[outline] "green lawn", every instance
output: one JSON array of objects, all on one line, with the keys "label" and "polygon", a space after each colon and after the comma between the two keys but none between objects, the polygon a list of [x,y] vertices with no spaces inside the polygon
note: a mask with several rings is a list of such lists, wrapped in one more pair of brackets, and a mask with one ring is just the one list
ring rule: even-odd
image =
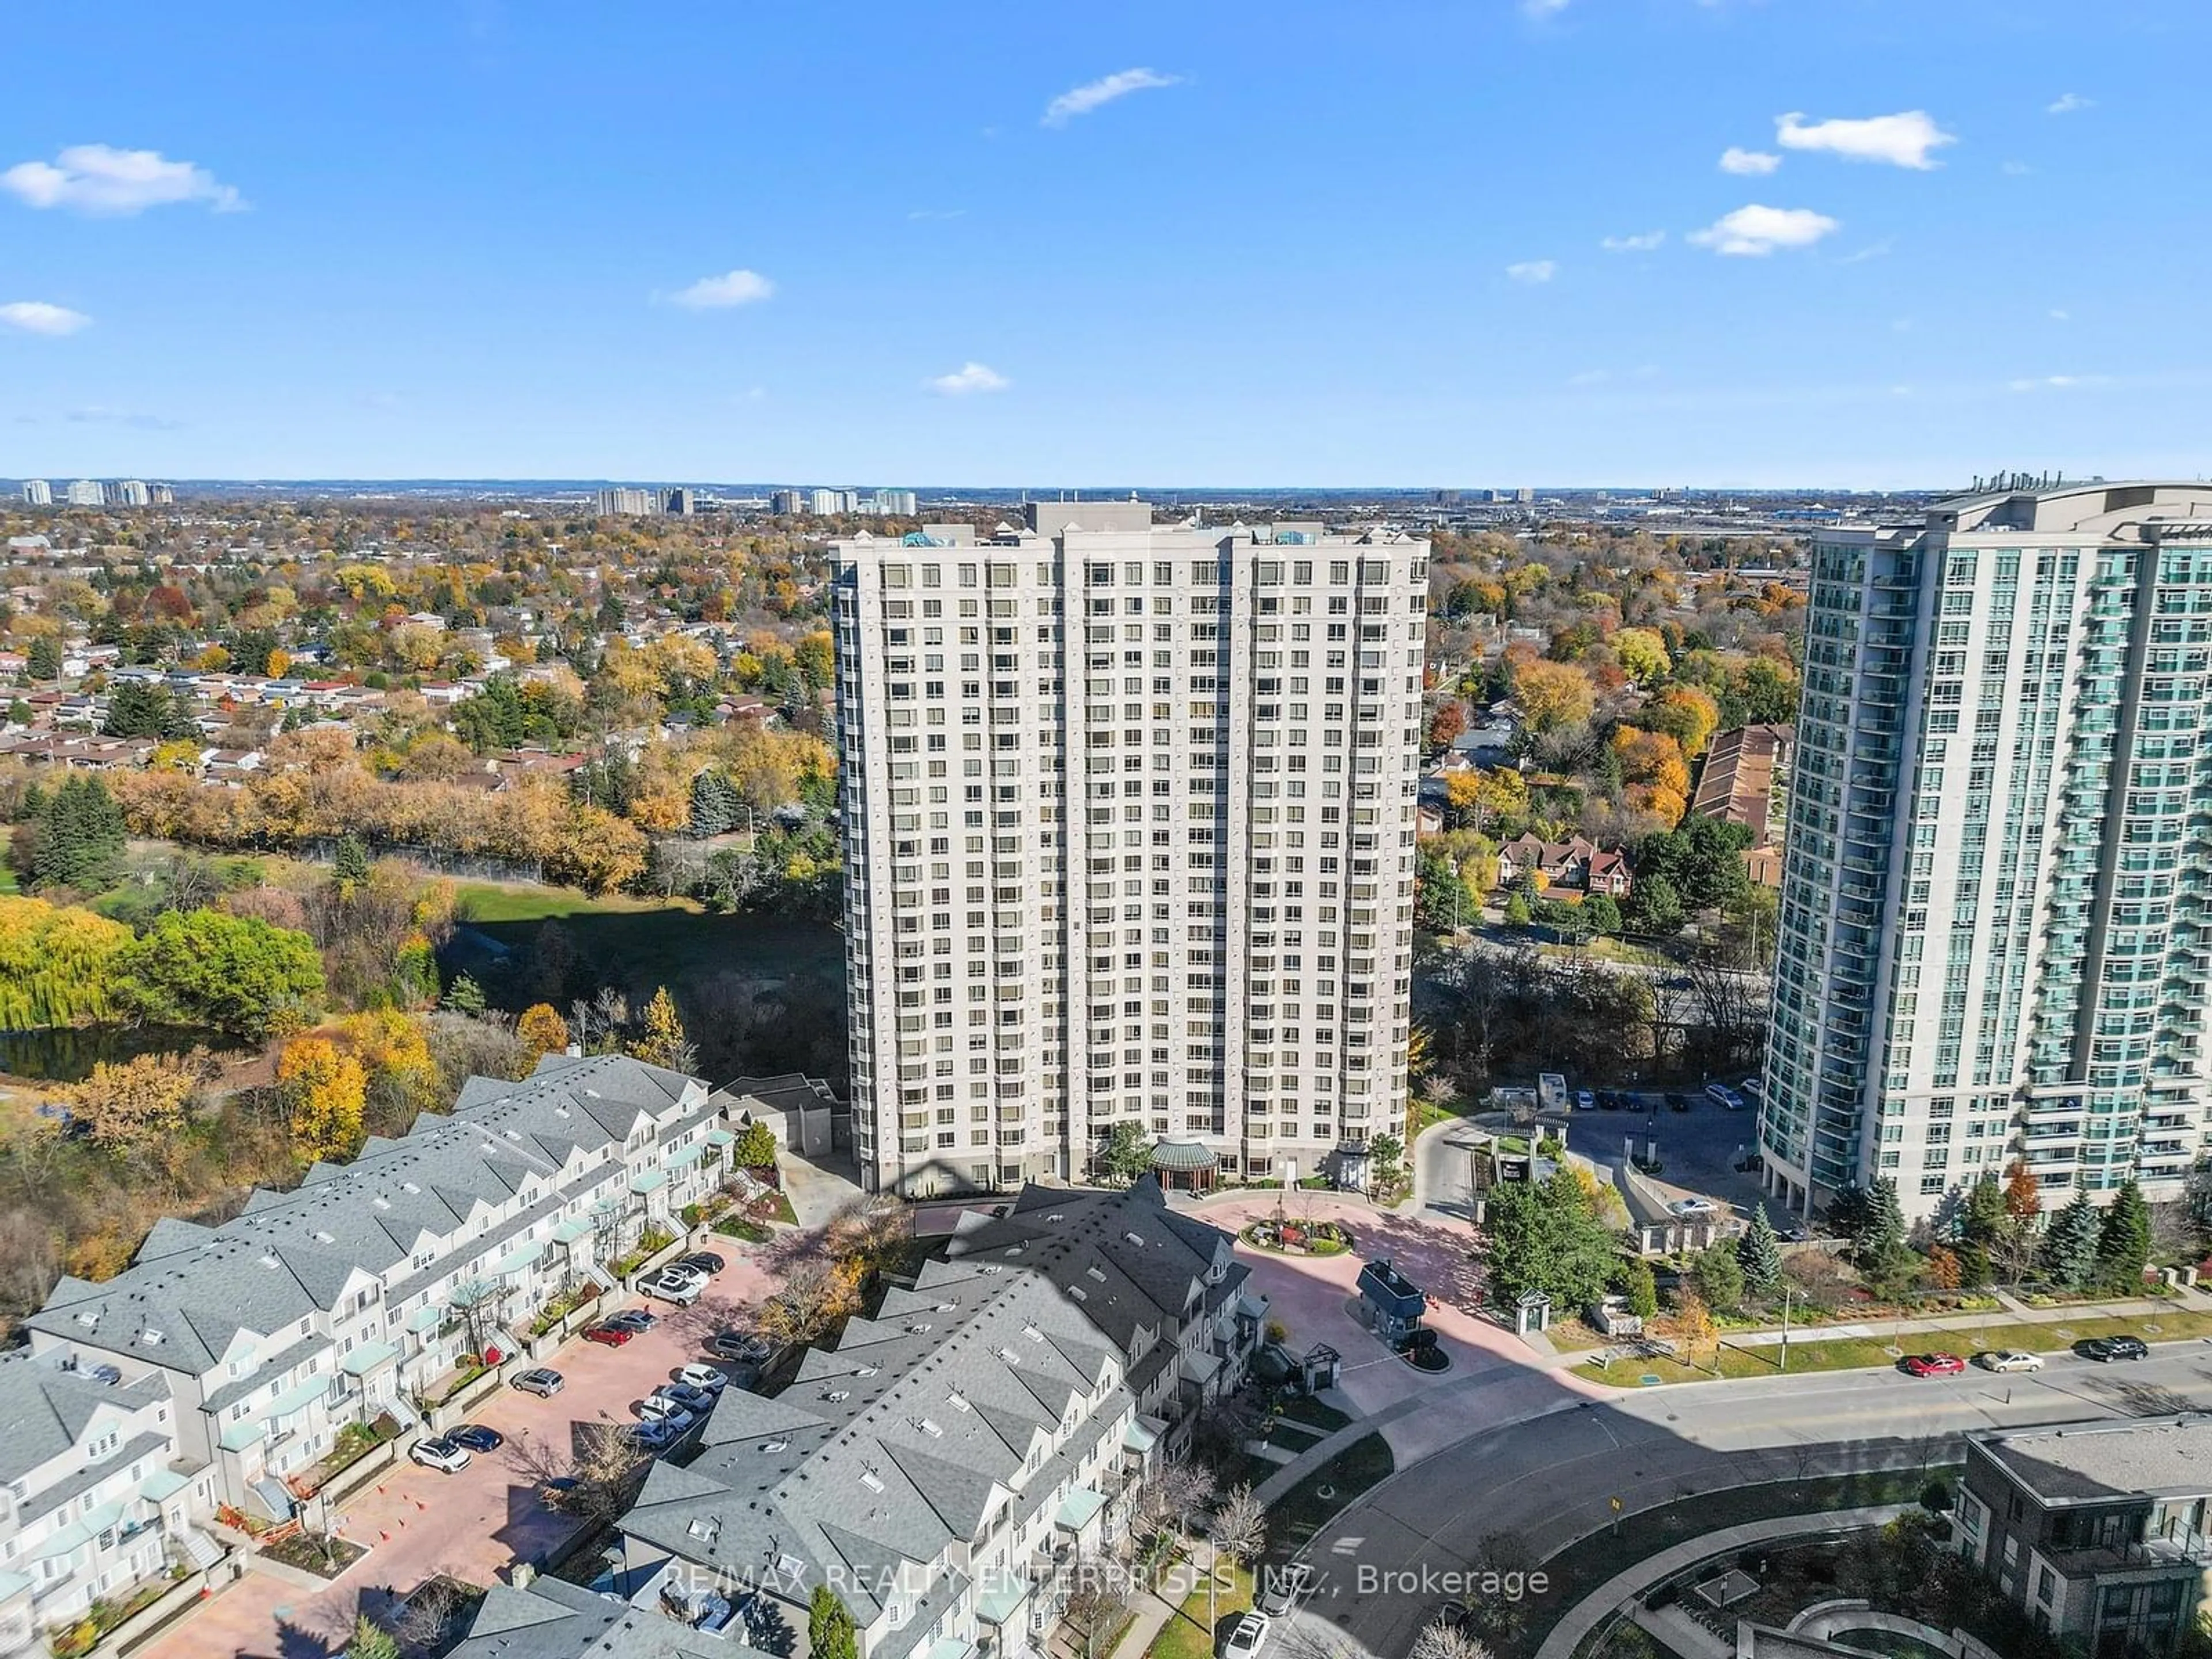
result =
[{"label": "green lawn", "polygon": [[1280,1415],[1288,1419],[1329,1432],[1348,1426],[1354,1419],[1347,1413],[1310,1396],[1299,1396],[1285,1402],[1279,1408]]},{"label": "green lawn", "polygon": [[[1198,1587],[1183,1602],[1176,1615],[1166,1622],[1147,1650],[1147,1659],[1211,1659],[1214,1652],[1213,1626],[1208,1625],[1210,1613],[1216,1626],[1232,1613],[1251,1607],[1253,1580],[1249,1569],[1235,1568],[1216,1589],[1210,1589],[1202,1577]],[[1226,1579],[1233,1576],[1233,1587]]]},{"label": "green lawn", "polygon": [[[2102,1317],[2072,1318],[2052,1324],[1993,1320],[1963,1329],[1903,1334],[1894,1342],[1905,1353],[1950,1352],[1969,1358],[1984,1349],[2011,1348],[2042,1352],[2061,1352],[2083,1338],[2131,1333],[2154,1342],[2212,1336],[2212,1315],[2173,1311],[2136,1318]],[[1898,1362],[1887,1351],[1893,1340],[1875,1322],[1877,1335],[1868,1339],[1791,1340],[1787,1366],[1790,1372],[1891,1367]],[[1693,1371],[1670,1359],[1615,1361],[1609,1371],[1593,1360],[1575,1368],[1581,1375],[1596,1381],[1632,1385],[1644,1375],[1657,1376],[1663,1382],[1711,1381],[1715,1376],[1711,1357],[1701,1352],[1701,1365]],[[1723,1346],[1719,1358],[1720,1376],[1743,1378],[1775,1375],[1782,1368],[1780,1347]]]},{"label": "green lawn", "polygon": [[1267,1558],[1279,1560],[1290,1559],[1338,1513],[1393,1472],[1395,1462],[1382,1433],[1364,1436],[1292,1487],[1269,1509]]}]

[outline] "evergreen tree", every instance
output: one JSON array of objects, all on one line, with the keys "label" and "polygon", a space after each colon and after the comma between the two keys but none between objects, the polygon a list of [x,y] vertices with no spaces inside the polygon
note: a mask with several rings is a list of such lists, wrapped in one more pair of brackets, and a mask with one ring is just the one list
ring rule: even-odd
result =
[{"label": "evergreen tree", "polygon": [[40,635],[31,641],[27,653],[27,666],[29,678],[35,683],[52,682],[60,678],[63,669],[63,655],[58,641],[51,635]]},{"label": "evergreen tree", "polygon": [[441,1006],[448,1011],[468,1014],[482,1014],[487,1005],[485,996],[479,984],[467,973],[458,975],[447,988],[441,1000]]},{"label": "evergreen tree", "polygon": [[854,1621],[844,1602],[827,1584],[817,1586],[811,1597],[808,1618],[808,1645],[810,1659],[860,1659]]},{"label": "evergreen tree", "polygon": [[690,828],[695,836],[706,837],[725,834],[744,818],[744,803],[737,787],[726,773],[711,769],[696,774],[691,784]]},{"label": "evergreen tree", "polygon": [[1960,1220],[1960,1234],[1966,1240],[1987,1249],[2002,1237],[2008,1220],[2005,1194],[1994,1171],[1985,1171],[1969,1190]]},{"label": "evergreen tree", "polygon": [[1862,1261],[1880,1261],[1906,1247],[1907,1231],[1893,1178],[1884,1176],[1876,1180],[1866,1193],[1863,1211],[1853,1236],[1854,1247]]},{"label": "evergreen tree", "polygon": [[1739,1308],[1746,1291],[1746,1277],[1735,1249],[1725,1243],[1717,1243],[1698,1254],[1692,1264],[1691,1277],[1708,1308],[1725,1313]]},{"label": "evergreen tree", "polygon": [[75,775],[66,779],[41,807],[33,876],[40,886],[65,886],[87,894],[106,890],[119,880],[127,836],[122,811],[101,780],[94,775]]},{"label": "evergreen tree", "polygon": [[2066,1289],[2076,1291],[2087,1288],[2098,1273],[2101,1221],[2084,1191],[2077,1191],[2069,1203],[2053,1214],[2042,1248],[2042,1265],[2053,1280]]},{"label": "evergreen tree", "polygon": [[1762,1296],[1771,1295],[1780,1285],[1784,1265],[1779,1239],[1762,1201],[1755,1209],[1751,1223],[1735,1246],[1745,1283],[1753,1293]]},{"label": "evergreen tree", "polygon": [[2149,1257],[2153,1226],[2148,1208],[2136,1182],[2130,1180],[2118,1189],[2112,1204],[2104,1211],[2096,1253],[2096,1272],[2099,1281],[2115,1290],[2139,1291],[2142,1274]]},{"label": "evergreen tree", "polygon": [[1655,1274],[1649,1262],[1639,1257],[1626,1257],[1615,1267],[1611,1281],[1614,1290],[1626,1297],[1632,1312],[1647,1320],[1655,1316],[1657,1311],[1657,1296]]},{"label": "evergreen tree", "polygon": [[343,896],[349,897],[366,888],[371,878],[370,862],[366,847],[357,837],[349,835],[341,838],[333,851],[332,880]]}]

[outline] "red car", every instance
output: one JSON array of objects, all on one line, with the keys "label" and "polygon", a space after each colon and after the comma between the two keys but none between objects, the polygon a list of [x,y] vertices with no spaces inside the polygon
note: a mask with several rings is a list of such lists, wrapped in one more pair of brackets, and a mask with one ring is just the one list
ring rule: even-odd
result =
[{"label": "red car", "polygon": [[631,1340],[634,1333],[624,1327],[604,1323],[587,1327],[582,1334],[586,1340],[613,1346],[622,1346]]},{"label": "red car", "polygon": [[1914,1376],[1945,1376],[1963,1374],[1966,1370],[1966,1360],[1956,1355],[1939,1352],[1911,1356],[1903,1360],[1903,1369]]}]

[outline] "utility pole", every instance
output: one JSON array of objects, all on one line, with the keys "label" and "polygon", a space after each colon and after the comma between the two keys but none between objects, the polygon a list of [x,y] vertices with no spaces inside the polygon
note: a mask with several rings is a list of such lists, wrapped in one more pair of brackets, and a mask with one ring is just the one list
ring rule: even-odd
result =
[{"label": "utility pole", "polygon": [[1786,1372],[1789,1356],[1790,1321],[1792,1287],[1785,1286],[1785,1296],[1782,1329],[1780,1370]]}]

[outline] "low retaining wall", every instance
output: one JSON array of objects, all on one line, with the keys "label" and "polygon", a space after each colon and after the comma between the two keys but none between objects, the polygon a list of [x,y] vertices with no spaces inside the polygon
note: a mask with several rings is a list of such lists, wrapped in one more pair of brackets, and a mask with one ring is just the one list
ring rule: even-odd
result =
[{"label": "low retaining wall", "polygon": [[175,1583],[168,1592],[111,1630],[89,1653],[93,1659],[100,1656],[126,1654],[143,1645],[164,1631],[190,1617],[201,1602],[235,1580],[242,1573],[236,1555],[228,1555],[206,1569],[198,1570]]}]

